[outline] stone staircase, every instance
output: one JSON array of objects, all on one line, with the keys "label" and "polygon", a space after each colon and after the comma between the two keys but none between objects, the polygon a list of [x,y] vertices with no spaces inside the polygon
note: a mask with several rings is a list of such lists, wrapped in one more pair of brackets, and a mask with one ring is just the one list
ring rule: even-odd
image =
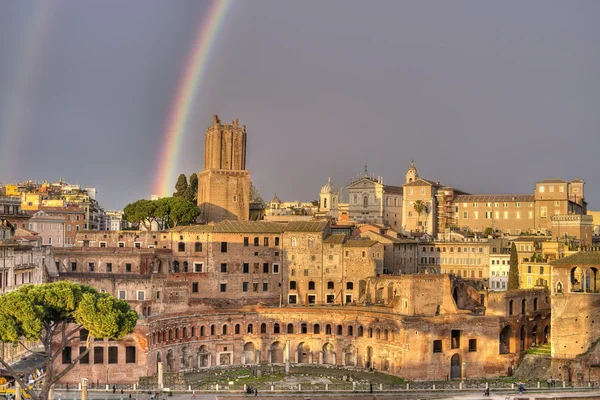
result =
[{"label": "stone staircase", "polygon": [[515,378],[523,380],[535,381],[539,380],[544,383],[551,375],[551,351],[550,344],[546,344],[529,350],[522,359],[518,367],[513,374]]}]

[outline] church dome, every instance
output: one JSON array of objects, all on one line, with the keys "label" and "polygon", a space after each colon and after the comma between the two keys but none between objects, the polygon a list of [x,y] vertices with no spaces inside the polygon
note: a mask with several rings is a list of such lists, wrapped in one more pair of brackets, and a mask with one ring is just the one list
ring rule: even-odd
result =
[{"label": "church dome", "polygon": [[333,188],[331,182],[331,178],[329,177],[328,181],[321,189],[320,193],[323,194],[328,194],[333,192]]},{"label": "church dome", "polygon": [[271,203],[281,204],[281,201],[277,196],[275,192],[274,196],[270,202]]}]

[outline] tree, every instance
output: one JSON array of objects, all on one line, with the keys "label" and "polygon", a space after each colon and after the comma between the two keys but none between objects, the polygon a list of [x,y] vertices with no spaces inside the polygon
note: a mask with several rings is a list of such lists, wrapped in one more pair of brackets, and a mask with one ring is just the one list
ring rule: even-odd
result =
[{"label": "tree", "polygon": [[255,186],[251,181],[250,184],[250,196],[249,203],[252,204],[259,204],[264,205],[264,201],[260,195],[257,188]]},{"label": "tree", "polygon": [[184,196],[183,196],[188,202],[197,203],[198,185],[198,177],[196,173],[194,173],[190,176],[189,180],[189,184],[187,188]]},{"label": "tree", "polygon": [[141,223],[145,228],[149,230],[152,222],[157,220],[157,202],[143,199],[127,205],[124,209],[124,213],[123,218],[129,222],[136,225],[138,228]]},{"label": "tree", "polygon": [[176,191],[173,195],[173,197],[184,197],[186,193],[186,191],[188,187],[187,179],[185,175],[186,174],[180,174],[177,181],[175,186],[176,190]]},{"label": "tree", "polygon": [[170,198],[161,199],[166,201],[166,209],[169,222],[169,226],[176,227],[183,224],[183,225],[192,223],[196,221],[196,219],[200,213],[200,211],[196,204],[179,197],[174,197]]},{"label": "tree", "polygon": [[417,221],[418,226],[419,224],[419,220],[421,215],[425,210],[425,203],[421,200],[417,200],[413,203],[413,207],[418,216]]},{"label": "tree", "polygon": [[[31,341],[39,341],[43,344],[46,357],[42,363],[31,367],[32,372],[44,365],[46,374],[40,392],[35,393],[0,355],[0,363],[16,380],[25,391],[35,400],[47,400],[51,386],[73,369],[83,357],[88,354],[90,347],[90,335],[96,338],[120,339],[134,330],[137,320],[137,313],[131,309],[127,302],[118,299],[106,293],[100,293],[92,287],[65,281],[38,285],[26,285],[13,292],[0,296],[0,341],[10,343],[23,345],[23,339]],[[84,350],[67,366],[60,370],[55,369],[56,360],[61,357],[64,349],[75,339],[82,337],[82,328],[88,332]],[[52,348],[53,342],[59,346]],[[28,370],[25,376],[30,375]]]},{"label": "tree", "polygon": [[510,262],[508,284],[508,290],[516,290],[520,288],[519,278],[518,263],[518,256],[516,246],[513,242],[511,246],[510,257]]},{"label": "tree", "polygon": [[489,227],[487,227],[483,232],[483,236],[486,237],[487,237],[493,234],[494,232],[493,228]]}]

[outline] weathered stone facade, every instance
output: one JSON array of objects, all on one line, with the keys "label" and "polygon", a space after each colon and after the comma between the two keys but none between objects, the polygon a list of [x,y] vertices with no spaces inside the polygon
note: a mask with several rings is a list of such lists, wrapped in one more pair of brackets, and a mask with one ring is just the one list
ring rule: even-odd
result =
[{"label": "weathered stone facade", "polygon": [[246,170],[246,126],[239,126],[238,120],[234,120],[231,125],[223,124],[215,114],[213,121],[213,125],[207,129],[205,140],[204,170],[198,174],[198,205],[201,211],[200,218],[203,222],[216,222],[224,220],[238,220],[249,221],[250,181],[250,172]]}]

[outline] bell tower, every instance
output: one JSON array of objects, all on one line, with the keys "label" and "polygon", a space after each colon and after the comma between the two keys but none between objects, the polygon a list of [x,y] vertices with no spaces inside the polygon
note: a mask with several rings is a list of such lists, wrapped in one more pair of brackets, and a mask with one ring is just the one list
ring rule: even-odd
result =
[{"label": "bell tower", "polygon": [[200,217],[203,223],[235,220],[247,221],[249,217],[250,171],[246,170],[246,125],[240,126],[237,119],[230,124],[222,124],[218,116],[214,114],[212,126],[208,127],[205,135],[204,168],[198,175],[198,206],[201,212]]},{"label": "bell tower", "polygon": [[406,183],[410,183],[414,181],[419,178],[417,170],[414,164],[414,160],[411,160],[411,163],[409,168],[406,174]]}]

